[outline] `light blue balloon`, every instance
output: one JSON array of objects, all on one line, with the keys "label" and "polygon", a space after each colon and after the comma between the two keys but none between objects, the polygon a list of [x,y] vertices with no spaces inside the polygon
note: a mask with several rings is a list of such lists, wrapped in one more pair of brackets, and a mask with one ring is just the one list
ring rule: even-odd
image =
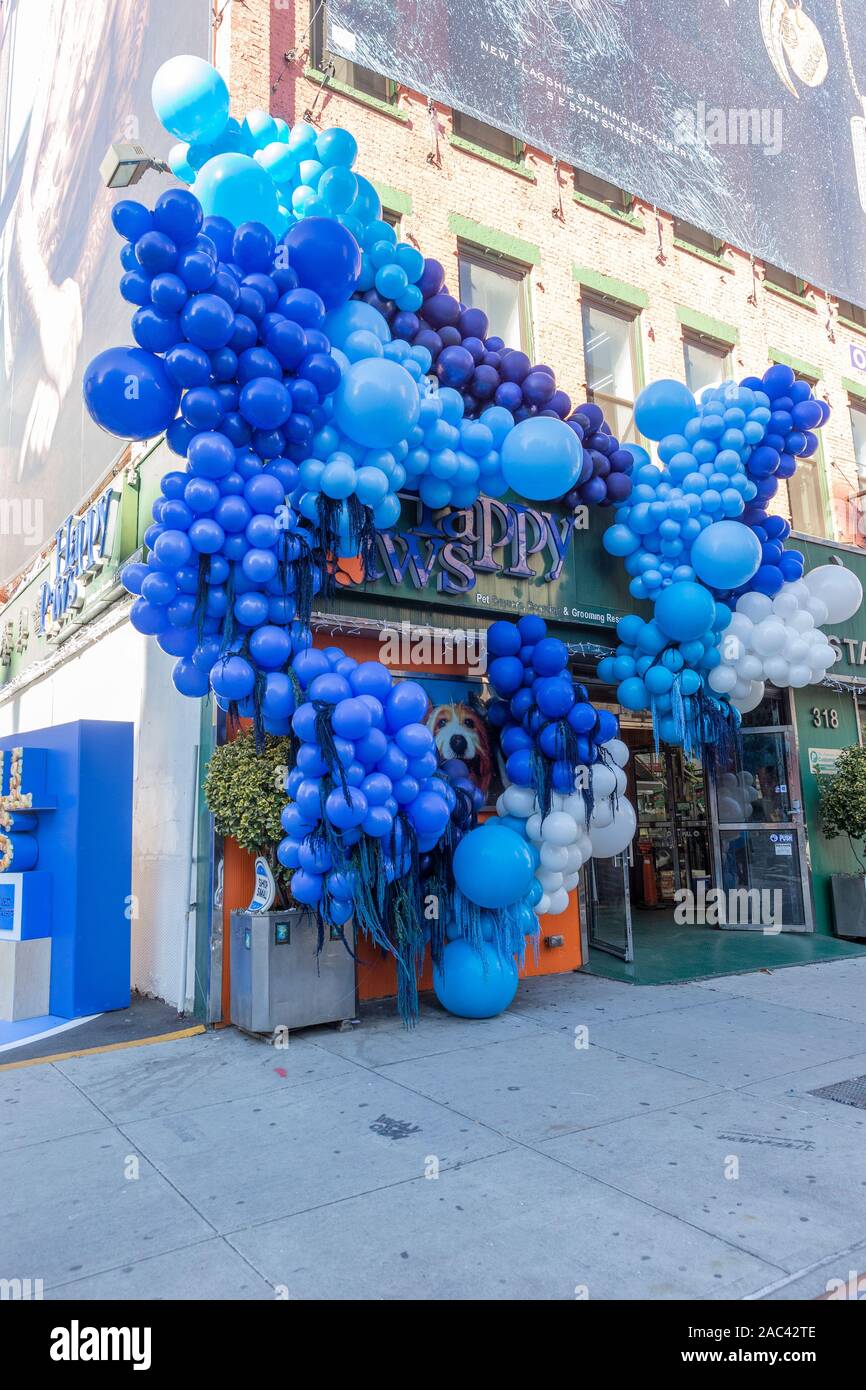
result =
[{"label": "light blue balloon", "polygon": [[185,143],[178,143],[172,147],[167,159],[168,165],[175,177],[188,184],[192,184],[196,176],[196,170],[190,165],[188,157],[190,146]]},{"label": "light blue balloon", "polygon": [[297,158],[284,142],[277,140],[266,145],[255,154],[255,159],[269,174],[275,183],[281,185],[291,183],[297,174]]},{"label": "light blue balloon", "polygon": [[735,520],[728,519],[715,522],[705,528],[693,543],[690,560],[696,574],[705,584],[722,591],[738,588],[753,578],[761,564],[762,554],[760,542],[751,528]]},{"label": "light blue balloon", "polygon": [[509,1006],[515,996],[518,985],[518,972],[513,958],[500,955],[493,943],[483,940],[477,948],[464,939],[457,938],[448,941],[443,953],[441,968],[434,968],[434,990],[441,1005],[450,1013],[458,1017],[471,1018],[487,1018],[496,1016]]},{"label": "light blue balloon", "polygon": [[349,438],[368,447],[387,448],[405,438],[418,420],[420,408],[418,388],[410,375],[400,364],[384,358],[367,358],[351,364],[341,381],[334,397],[334,420]]},{"label": "light blue balloon", "polygon": [[153,79],[151,97],[154,110],[162,125],[180,141],[206,144],[217,139],[224,129],[229,117],[229,92],[223,77],[211,64],[194,55],[177,55],[161,65]]},{"label": "light blue balloon", "polygon": [[687,424],[697,413],[698,409],[694,396],[683,383],[670,379],[662,379],[647,386],[640,392],[635,405],[635,424],[640,433],[655,441],[660,441],[668,435],[682,434]]},{"label": "light blue balloon", "polygon": [[711,628],[715,615],[715,602],[708,589],[702,584],[686,581],[671,585],[660,593],[655,603],[655,622],[668,637],[676,641],[689,641],[698,637]]},{"label": "light blue balloon", "polygon": [[582,446],[576,434],[560,418],[537,416],[519,422],[506,437],[501,447],[501,468],[508,486],[521,496],[533,500],[552,500],[562,496],[574,486],[581,474],[583,454]]},{"label": "light blue balloon", "polygon": [[500,908],[513,905],[526,895],[534,874],[534,864],[526,841],[512,831],[494,821],[489,822],[461,838],[453,857],[453,870],[455,881],[461,892],[479,907]]},{"label": "light blue balloon", "polygon": [[276,189],[270,176],[252,157],[237,153],[226,153],[209,160],[199,173],[193,189],[201,204],[205,215],[226,217],[235,227],[250,221],[261,222],[277,235],[283,230],[284,223],[279,211]]},{"label": "light blue balloon", "polygon": [[370,332],[383,344],[391,341],[391,333],[387,322],[382,314],[371,305],[359,300],[350,300],[326,315],[323,326],[323,331],[333,346],[343,349],[350,335],[357,332]]}]

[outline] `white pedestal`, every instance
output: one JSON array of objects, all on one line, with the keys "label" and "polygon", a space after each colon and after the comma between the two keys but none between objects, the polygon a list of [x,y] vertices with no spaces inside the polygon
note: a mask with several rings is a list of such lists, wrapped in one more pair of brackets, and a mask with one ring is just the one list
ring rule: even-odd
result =
[{"label": "white pedestal", "polygon": [[12,1022],[48,1014],[50,993],[51,937],[40,937],[23,940],[0,940],[0,1021]]}]

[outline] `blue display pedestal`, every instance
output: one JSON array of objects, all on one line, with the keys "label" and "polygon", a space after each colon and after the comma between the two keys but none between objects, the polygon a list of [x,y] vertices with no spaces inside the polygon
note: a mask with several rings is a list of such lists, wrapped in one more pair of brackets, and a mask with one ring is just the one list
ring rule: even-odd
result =
[{"label": "blue display pedestal", "polygon": [[12,860],[0,877],[0,1018],[25,1018],[22,1008],[67,1019],[128,1006],[130,995],[131,844],[132,824],[133,726],[125,722],[79,721],[0,739],[3,773],[0,783],[0,855]]}]

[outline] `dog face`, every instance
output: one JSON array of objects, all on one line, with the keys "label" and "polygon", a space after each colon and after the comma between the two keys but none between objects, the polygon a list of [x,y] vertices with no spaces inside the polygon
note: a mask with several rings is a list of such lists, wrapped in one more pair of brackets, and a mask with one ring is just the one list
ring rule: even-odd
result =
[{"label": "dog face", "polygon": [[434,737],[438,753],[443,760],[456,758],[465,762],[472,780],[486,795],[490,785],[492,773],[491,749],[487,727],[481,715],[466,702],[436,705],[429,712],[426,722]]}]

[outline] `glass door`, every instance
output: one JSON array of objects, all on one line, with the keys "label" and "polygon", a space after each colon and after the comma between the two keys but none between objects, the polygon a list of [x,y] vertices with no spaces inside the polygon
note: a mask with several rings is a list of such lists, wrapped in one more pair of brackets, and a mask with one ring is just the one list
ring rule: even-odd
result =
[{"label": "glass door", "polygon": [[609,859],[591,859],[586,867],[583,879],[584,899],[582,906],[587,914],[589,945],[629,962],[634,958],[628,879],[629,851]]},{"label": "glass door", "polygon": [[805,832],[794,731],[787,692],[771,690],[757,710],[743,720],[740,752],[717,773],[714,800],[714,833],[719,869],[718,883],[725,893],[726,909],[718,926],[738,930],[810,932],[814,929],[806,855]]}]

